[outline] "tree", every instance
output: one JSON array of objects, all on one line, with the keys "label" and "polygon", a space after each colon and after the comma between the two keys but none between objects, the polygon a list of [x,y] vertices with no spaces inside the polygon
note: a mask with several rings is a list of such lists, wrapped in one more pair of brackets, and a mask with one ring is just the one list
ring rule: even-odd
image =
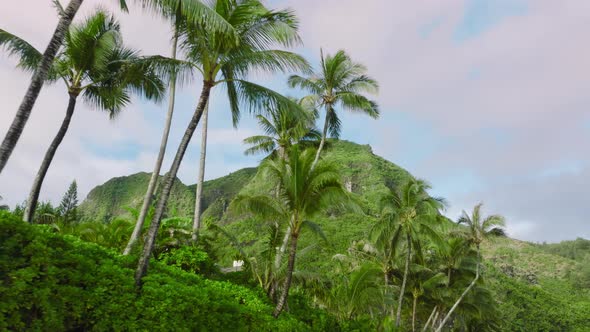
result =
[{"label": "tree", "polygon": [[378,83],[373,79],[365,75],[366,67],[358,63],[353,62],[344,51],[340,50],[333,56],[328,55],[325,59],[321,52],[321,65],[320,72],[309,77],[304,77],[297,75],[292,75],[288,80],[290,87],[299,87],[311,93],[307,98],[313,101],[319,108],[323,107],[325,111],[325,118],[321,141],[314,162],[317,163],[325,143],[328,132],[334,137],[339,137],[341,126],[341,122],[336,111],[337,106],[347,110],[366,114],[374,118],[378,118],[379,112],[377,104],[366,97],[362,93],[378,93]]},{"label": "tree", "polygon": [[491,215],[485,218],[482,217],[481,210],[483,203],[478,203],[473,209],[471,216],[464,211],[458,221],[458,224],[465,224],[467,227],[467,241],[476,246],[477,259],[476,266],[476,274],[473,280],[457,300],[449,311],[436,330],[437,332],[441,331],[448,320],[457,307],[469,292],[475,285],[479,279],[480,275],[480,262],[481,258],[480,253],[480,244],[487,238],[494,236],[505,236],[506,234],[503,228],[505,225],[505,218],[500,215]]},{"label": "tree", "polygon": [[[141,0],[151,11],[163,16],[173,23],[174,28],[171,57],[173,59],[177,59],[177,53],[179,34],[185,21],[201,24],[210,28],[212,32],[218,30],[233,33],[235,28],[213,10],[209,7],[197,0]],[[148,215],[153,198],[165,153],[175,106],[175,97],[177,78],[175,72],[170,78],[169,85],[169,98],[168,109],[158,155],[154,167],[146,192],[139,215],[135,224],[134,230],[123,253],[125,256],[130,253],[137,241],[143,228],[144,223]]]},{"label": "tree", "polygon": [[[307,143],[318,140],[320,135],[313,125],[316,113],[306,108],[304,104],[300,101],[302,108],[302,112],[294,112],[290,109],[282,107],[277,109],[270,109],[269,115],[257,115],[258,124],[265,134],[253,136],[244,139],[244,143],[251,146],[245,152],[246,155],[251,155],[257,153],[269,153],[271,156],[285,159],[291,148],[296,144]],[[273,300],[277,286],[276,278],[272,278],[280,268],[283,255],[288,245],[290,229],[287,229],[282,243],[274,257],[274,267],[270,269],[271,288],[269,291],[269,295]],[[280,230],[278,223],[274,229],[278,232]]]},{"label": "tree", "polygon": [[[83,22],[72,27],[66,34],[64,47],[60,52],[49,73],[51,81],[61,80],[65,83],[69,97],[69,101],[65,116],[57,133],[46,152],[31,189],[27,203],[24,220],[31,221],[34,213],[43,181],[55,154],[69,127],[78,98],[81,94],[86,102],[99,109],[108,111],[112,119],[130,102],[130,94],[134,92],[141,94],[146,98],[158,100],[162,97],[164,86],[154,65],[157,58],[141,58],[137,51],[125,47],[120,36],[120,26],[113,16],[104,11],[99,10]],[[35,67],[35,63],[41,59],[41,54],[27,42],[5,31],[0,31],[3,40],[13,48],[19,50],[20,60],[19,66],[29,70]]]},{"label": "tree", "polygon": [[[411,178],[400,186],[391,190],[382,200],[382,210],[380,220],[375,225],[371,231],[375,239],[376,246],[388,254],[384,257],[393,257],[393,252],[405,236],[406,259],[400,291],[396,316],[396,326],[399,327],[401,322],[401,312],[410,264],[413,252],[420,258],[421,253],[420,236],[427,236],[437,240],[438,235],[431,227],[439,212],[444,206],[444,200],[430,197],[426,191],[431,187],[424,181]],[[386,271],[385,281],[389,281],[387,275],[389,271]]]},{"label": "tree", "polygon": [[278,317],[282,311],[286,303],[293,275],[298,241],[302,227],[307,226],[313,229],[317,229],[317,225],[312,222],[312,218],[329,206],[343,203],[348,197],[342,185],[339,173],[335,165],[325,162],[319,163],[313,169],[314,154],[313,150],[300,151],[298,147],[294,147],[289,154],[287,160],[279,159],[266,159],[261,166],[262,170],[269,180],[278,184],[279,193],[278,197],[266,195],[248,196],[238,196],[234,204],[240,209],[250,211],[264,215],[273,216],[278,219],[288,221],[290,242],[286,275],[280,296],[272,316]]},{"label": "tree", "polygon": [[59,206],[58,211],[64,223],[70,223],[76,221],[78,216],[77,213],[78,200],[77,197],[77,184],[75,179],[70,185],[67,191],[64,195]]},{"label": "tree", "polygon": [[[20,137],[43,85],[48,77],[52,65],[55,57],[63,42],[63,40],[77,12],[82,4],[83,0],[71,0],[65,10],[61,6],[58,1],[53,1],[58,7],[60,17],[59,22],[47,47],[44,53],[36,52],[34,56],[38,58],[35,62],[26,64],[30,66],[28,69],[34,72],[31,82],[15,116],[15,117],[0,147],[0,173],[2,172],[10,156]],[[17,45],[8,45],[9,51],[16,54],[23,52]],[[4,31],[0,29],[0,47],[6,42],[3,33]],[[127,11],[126,0],[119,0],[122,10]]]},{"label": "tree", "polygon": [[140,258],[135,276],[136,284],[140,288],[142,277],[146,274],[151,253],[153,249],[161,219],[175,178],[187,148],[207,104],[212,89],[216,86],[224,84],[227,92],[234,125],[240,120],[240,104],[249,106],[251,111],[258,109],[267,103],[295,108],[299,107],[279,94],[247,80],[248,73],[255,71],[263,71],[270,72],[294,70],[308,70],[309,64],[300,56],[287,51],[272,49],[275,45],[289,47],[301,42],[297,30],[298,21],[292,12],[284,10],[269,10],[260,1],[254,0],[242,1],[218,0],[211,3],[211,8],[234,27],[236,33],[213,33],[205,26],[188,24],[181,35],[183,40],[181,46],[193,68],[202,74],[203,80],[199,100],[192,117],[188,124],[175,155],[172,165],[164,180],[162,189]]}]

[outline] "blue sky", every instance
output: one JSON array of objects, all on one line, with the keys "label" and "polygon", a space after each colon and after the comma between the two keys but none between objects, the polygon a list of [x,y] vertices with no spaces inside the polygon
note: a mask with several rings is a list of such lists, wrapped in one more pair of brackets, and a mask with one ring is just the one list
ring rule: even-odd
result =
[{"label": "blue sky", "polygon": [[[370,74],[380,82],[381,90],[377,98],[383,114],[378,121],[358,114],[341,113],[343,124],[342,138],[371,146],[375,152],[432,183],[432,193],[447,198],[450,203],[447,213],[452,219],[481,200],[486,203],[486,212],[504,214],[508,219],[508,230],[513,237],[535,241],[552,241],[590,236],[588,217],[590,213],[590,159],[587,152],[590,136],[589,97],[585,89],[590,82],[590,48],[584,40],[590,30],[590,7],[585,0],[552,1],[548,0],[455,0],[414,2],[379,0],[366,1],[344,0],[274,0],[269,6],[293,8],[301,19],[301,32],[305,45],[296,50],[317,65],[320,46],[328,53],[343,48],[356,60],[366,65]],[[112,177],[151,169],[159,143],[166,102],[158,105],[137,101],[115,121],[82,105],[49,173],[41,198],[57,201],[74,177],[78,180],[82,194]],[[21,142],[6,170],[0,177],[0,194],[13,206],[25,198],[42,154],[58,125],[67,100],[60,85],[45,88]],[[223,91],[219,89],[212,95],[207,172],[206,178],[218,177],[243,167],[256,165],[262,156],[245,157],[241,140],[257,132],[256,122],[245,113],[237,131],[233,129]],[[39,47],[45,45],[55,24],[49,0],[41,6],[38,0],[24,0],[17,3],[0,3],[0,27],[23,37]],[[132,15],[117,14],[122,23],[125,41],[149,54],[169,54],[170,27],[165,22],[132,6]],[[0,87],[6,111],[0,114],[0,134],[4,133],[26,86],[28,76],[14,68],[15,61],[0,54]],[[168,155],[174,151],[195,105],[200,88],[198,78],[179,91]],[[183,182],[191,184],[196,181],[200,134],[199,130],[194,137],[179,175]],[[288,95],[301,96],[301,92],[287,89],[284,75],[253,77],[253,79]],[[87,0],[80,17],[85,16],[100,0]],[[21,15],[34,1],[36,10]],[[169,156],[163,167],[169,167]]]}]

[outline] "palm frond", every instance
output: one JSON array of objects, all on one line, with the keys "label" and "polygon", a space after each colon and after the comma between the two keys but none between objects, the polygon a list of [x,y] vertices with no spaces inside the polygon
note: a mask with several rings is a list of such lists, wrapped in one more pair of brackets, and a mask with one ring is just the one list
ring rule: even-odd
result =
[{"label": "palm frond", "polygon": [[42,53],[35,48],[30,44],[24,40],[0,28],[0,46],[6,49],[9,55],[18,57],[18,66],[23,69],[30,72],[34,72],[39,65],[43,56]]}]

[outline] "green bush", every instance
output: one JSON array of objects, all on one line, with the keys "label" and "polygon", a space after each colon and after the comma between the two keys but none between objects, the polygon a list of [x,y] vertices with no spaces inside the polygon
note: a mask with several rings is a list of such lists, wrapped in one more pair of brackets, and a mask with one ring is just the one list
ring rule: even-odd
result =
[{"label": "green bush", "polygon": [[62,236],[55,234],[45,226],[32,226],[7,213],[0,212],[0,299],[0,330],[62,331],[67,330],[109,331],[134,330],[211,331],[234,330],[288,331],[309,329],[303,324],[287,314],[276,321],[271,315],[272,306],[249,289],[226,282],[212,281],[176,268],[158,263],[152,263],[141,292],[136,292],[133,279],[135,258],[120,256],[97,245],[86,243],[72,236]]},{"label": "green bush", "polygon": [[185,246],[166,252],[160,255],[159,260],[165,264],[178,267],[185,271],[194,273],[206,276],[210,276],[218,271],[213,261],[212,261],[207,253],[194,246]]}]

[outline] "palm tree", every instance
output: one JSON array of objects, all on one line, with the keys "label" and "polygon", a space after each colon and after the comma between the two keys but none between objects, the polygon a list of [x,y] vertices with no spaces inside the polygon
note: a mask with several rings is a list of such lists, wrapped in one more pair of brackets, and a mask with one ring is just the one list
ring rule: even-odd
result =
[{"label": "palm tree", "polygon": [[480,253],[480,244],[487,238],[494,236],[505,236],[506,234],[503,228],[505,225],[505,218],[500,215],[491,215],[485,218],[482,217],[481,210],[483,203],[478,203],[473,209],[471,216],[464,211],[458,220],[458,224],[465,224],[467,227],[467,241],[472,244],[475,244],[477,256],[476,269],[476,274],[473,280],[454,304],[435,331],[440,332],[454,311],[468,293],[476,284],[480,276],[480,262],[481,258]]},{"label": "palm tree", "polygon": [[[378,265],[370,261],[365,261],[361,260],[349,267],[345,265],[335,271],[339,279],[329,291],[327,305],[337,312],[338,316],[343,320],[352,320],[358,315],[370,312],[383,304],[384,298],[381,287],[382,286],[381,271]],[[340,261],[350,259],[350,258],[344,255],[336,255],[334,258]]]},{"label": "palm tree", "polygon": [[312,93],[307,98],[314,101],[319,108],[323,107],[326,113],[321,141],[315,159],[314,164],[318,162],[320,154],[324,146],[328,132],[334,137],[338,137],[341,129],[341,122],[336,111],[338,106],[346,110],[363,113],[378,119],[379,113],[377,104],[366,97],[362,93],[378,93],[378,83],[373,79],[365,75],[367,68],[358,63],[353,62],[344,51],[340,50],[333,56],[328,55],[325,59],[321,51],[321,72],[308,77],[293,75],[287,80],[291,87],[299,87]]},{"label": "palm tree", "polygon": [[443,286],[447,283],[445,274],[440,272],[433,271],[425,265],[415,263],[410,266],[410,277],[408,278],[410,293],[412,296],[412,331],[416,331],[416,316],[418,301],[421,297],[435,293],[437,289]]},{"label": "palm tree", "polygon": [[[233,27],[213,10],[209,7],[197,0],[140,0],[148,9],[165,17],[173,23],[174,27],[174,32],[172,42],[171,58],[176,60],[179,33],[185,21],[201,24],[232,33],[234,31]],[[169,98],[168,109],[158,155],[154,167],[134,230],[123,253],[124,255],[128,255],[136,244],[142,230],[149,211],[165,154],[168,139],[175,105],[175,97],[177,78],[174,72],[169,81]]]},{"label": "palm tree", "polygon": [[319,163],[312,169],[315,153],[311,150],[300,152],[299,147],[294,147],[288,154],[287,160],[279,159],[266,159],[261,166],[262,171],[273,183],[278,183],[279,193],[278,197],[266,195],[250,196],[238,196],[234,203],[237,209],[245,210],[264,215],[273,216],[280,220],[288,221],[290,242],[286,275],[281,293],[273,313],[273,317],[278,317],[282,311],[286,303],[293,275],[298,241],[302,227],[307,226],[315,229],[318,226],[310,220],[330,205],[343,203],[348,197],[342,185],[339,173],[335,165],[325,162]]},{"label": "palm tree", "polygon": [[246,104],[252,110],[258,109],[266,103],[295,108],[299,106],[279,94],[247,80],[248,73],[255,71],[264,71],[271,72],[303,69],[308,71],[309,65],[302,57],[293,53],[272,48],[276,46],[289,47],[301,42],[297,31],[298,21],[290,10],[269,10],[258,0],[237,1],[229,0],[215,0],[210,7],[234,27],[236,33],[211,33],[203,24],[196,26],[188,23],[181,35],[183,39],[181,46],[193,68],[202,74],[203,82],[198,103],[180,143],[170,169],[164,180],[162,189],[140,258],[135,277],[137,286],[141,287],[141,279],[145,275],[160,223],[173,183],[187,148],[207,104],[212,89],[216,86],[224,84],[227,92],[234,125],[239,121],[240,111],[240,104]]},{"label": "palm tree", "polygon": [[[30,84],[11,125],[0,147],[0,174],[7,162],[23,130],[42,87],[48,77],[51,68],[55,57],[63,42],[63,40],[77,12],[82,4],[83,0],[71,0],[65,10],[61,6],[58,1],[53,2],[58,6],[60,20],[44,53],[36,52],[35,56],[39,58],[33,63],[29,63],[30,67],[28,69],[34,72]],[[17,45],[9,45],[10,52],[17,53],[22,52]],[[127,11],[126,0],[119,0],[122,10]],[[3,30],[0,29],[0,47],[6,42],[2,35]]]},{"label": "palm tree", "polygon": [[[441,198],[433,198],[428,195],[427,191],[431,186],[424,181],[411,178],[400,186],[391,190],[382,200],[383,207],[380,220],[375,225],[372,230],[376,245],[384,251],[390,253],[386,256],[392,258],[392,254],[405,235],[406,259],[396,316],[396,327],[400,327],[401,319],[401,311],[413,250],[419,258],[421,254],[420,235],[424,235],[437,241],[438,235],[430,226],[436,218],[439,212],[445,204]],[[386,270],[386,282],[388,280]]]},{"label": "palm tree", "polygon": [[[60,79],[65,83],[69,96],[69,101],[65,116],[58,132],[47,150],[30,192],[24,217],[27,222],[32,221],[42,184],[53,158],[69,127],[78,98],[81,94],[87,102],[100,109],[107,110],[113,119],[130,100],[130,93],[137,92],[149,99],[159,100],[164,92],[164,87],[155,69],[148,59],[140,57],[137,51],[125,47],[120,36],[120,26],[113,16],[100,10],[80,24],[73,26],[66,34],[64,46],[51,69],[49,78],[53,81]],[[20,66],[26,69],[34,68],[32,64],[42,58],[40,52],[25,41],[2,30],[6,42],[21,50]]]},{"label": "palm tree", "polygon": [[[58,1],[54,1],[59,11],[60,19],[46,50],[30,69],[34,73],[31,82],[12,123],[0,147],[0,174],[4,168],[21,135],[42,87],[47,79],[55,57],[63,42],[65,35],[84,0],[71,0],[64,10]],[[217,15],[212,15],[212,11],[199,0],[134,0],[146,7],[151,7],[157,9],[168,9],[162,12],[169,16],[175,15],[177,7],[187,15],[192,22],[205,24],[210,32],[229,32],[232,28],[227,22]],[[126,0],[118,0],[122,11],[128,12]],[[12,48],[11,51],[19,53],[18,49]],[[0,35],[0,47],[4,43]]]},{"label": "palm tree", "polygon": [[[257,116],[258,123],[266,135],[258,135],[249,137],[244,139],[244,143],[251,146],[245,152],[246,156],[258,153],[267,153],[273,155],[277,155],[281,159],[285,159],[291,147],[296,144],[305,143],[318,140],[320,136],[319,132],[312,126],[315,119],[315,112],[306,108],[306,106],[300,100],[300,106],[302,106],[302,112],[294,112],[287,108],[282,107],[277,109],[270,110],[270,114],[266,116],[261,114]],[[290,229],[287,229],[282,243],[274,257],[275,262],[274,267],[271,271],[277,272],[280,268],[283,255],[288,245]],[[273,282],[269,294],[272,300],[274,296],[277,285]]]}]

